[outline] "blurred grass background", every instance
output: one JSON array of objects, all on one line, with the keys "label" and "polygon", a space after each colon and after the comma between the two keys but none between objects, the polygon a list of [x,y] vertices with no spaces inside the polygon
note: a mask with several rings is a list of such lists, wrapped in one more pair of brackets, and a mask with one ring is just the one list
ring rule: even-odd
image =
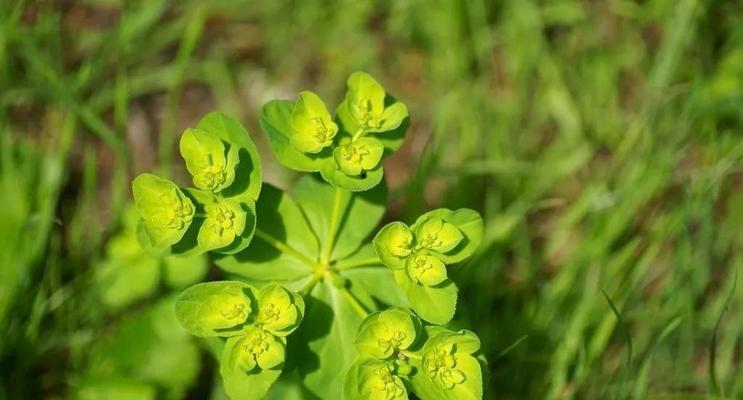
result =
[{"label": "blurred grass background", "polygon": [[[666,399],[743,398],[743,290],[739,276],[743,260],[743,3],[733,0],[566,0],[208,1],[1,1],[0,13],[0,400],[47,398],[222,398],[218,388],[212,390],[214,361],[189,351],[156,352],[174,341],[159,336],[157,317],[173,287],[165,261],[150,268],[163,268],[164,281],[147,271],[147,288],[120,287],[111,295],[100,271],[112,269],[104,246],[127,232],[125,214],[131,176],[152,168],[181,180],[184,172],[175,147],[180,131],[214,108],[239,116],[263,148],[267,181],[284,185],[293,178],[270,156],[257,124],[257,111],[264,102],[275,97],[292,98],[300,89],[313,89],[334,104],[343,96],[347,74],[360,68],[373,74],[411,109],[412,124],[405,147],[386,163],[393,198],[388,217],[409,221],[428,208],[469,206],[482,211],[486,221],[486,241],[476,259],[456,269],[454,278],[462,288],[457,322],[479,333],[491,365],[493,394],[502,399]],[[138,290],[142,298],[100,302]],[[186,337],[180,337],[176,350],[193,347]],[[141,282],[143,275],[125,276],[119,282]]]}]

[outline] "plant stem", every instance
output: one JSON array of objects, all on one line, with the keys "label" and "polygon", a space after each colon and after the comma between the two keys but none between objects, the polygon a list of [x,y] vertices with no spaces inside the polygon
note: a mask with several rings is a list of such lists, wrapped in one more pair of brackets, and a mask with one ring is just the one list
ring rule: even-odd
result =
[{"label": "plant stem", "polygon": [[321,280],[322,276],[323,275],[313,274],[308,281],[298,292],[300,295],[304,296],[309,294],[313,290],[317,283]]},{"label": "plant stem", "polygon": [[405,357],[416,360],[421,360],[422,358],[422,357],[412,352],[406,351],[401,350],[400,353],[404,355]]},{"label": "plant stem", "polygon": [[356,313],[363,319],[367,317],[369,313],[367,312],[365,308],[346,287],[338,288],[344,295]]},{"label": "plant stem", "polygon": [[323,252],[320,259],[320,263],[326,265],[329,263],[336,235],[340,224],[341,202],[342,190],[336,187],[334,190],[333,200],[330,223],[326,236],[325,241],[326,246],[323,248]]},{"label": "plant stem", "polygon": [[311,259],[301,253],[285,243],[275,238],[269,234],[257,228],[256,227],[255,236],[263,240],[275,248],[280,251],[291,255],[313,268],[314,268],[315,264]]},{"label": "plant stem", "polygon": [[363,267],[380,265],[382,264],[378,257],[369,257],[371,258],[361,259],[357,261],[347,263],[347,264],[338,265],[335,269],[339,271],[346,270]]},{"label": "plant stem", "polygon": [[356,141],[358,139],[363,135],[364,131],[364,129],[363,128],[359,128],[354,134],[352,138],[352,142]]}]

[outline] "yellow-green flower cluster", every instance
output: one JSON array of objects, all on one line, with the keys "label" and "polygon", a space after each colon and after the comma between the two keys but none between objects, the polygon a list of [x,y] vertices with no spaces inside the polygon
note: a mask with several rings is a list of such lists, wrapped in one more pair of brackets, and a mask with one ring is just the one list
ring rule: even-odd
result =
[{"label": "yellow-green flower cluster", "polygon": [[419,336],[421,328],[421,323],[417,316],[406,309],[399,307],[394,307],[384,311],[372,313],[364,320],[359,328],[356,338],[355,343],[360,358],[347,376],[347,389],[353,398],[364,398],[384,400],[395,400],[408,398],[404,379],[411,369],[405,354],[407,350],[414,344]]},{"label": "yellow-green flower cluster", "polygon": [[285,355],[286,337],[300,325],[304,311],[304,302],[300,296],[278,285],[270,285],[260,290],[241,282],[223,281],[202,283],[191,287],[183,292],[176,303],[176,314],[181,324],[193,334],[199,336],[219,336],[228,338],[224,349],[223,360],[230,369],[251,373],[256,370],[275,369],[284,363]]},{"label": "yellow-green flower cluster", "polygon": [[383,156],[395,150],[401,145],[405,128],[403,124],[408,116],[407,107],[387,94],[384,88],[368,74],[363,72],[354,72],[347,80],[348,90],[345,98],[332,116],[321,97],[310,91],[301,91],[295,102],[275,100],[264,105],[261,115],[261,124],[268,135],[275,154],[282,164],[300,171],[319,172],[326,181],[344,190],[359,191],[367,190],[375,186],[381,181],[383,174],[381,163]]},{"label": "yellow-green flower cluster", "polygon": [[456,248],[462,241],[464,237],[461,231],[453,224],[448,222],[437,216],[430,216],[410,227],[401,222],[394,222],[384,227],[375,239],[375,246],[382,261],[389,267],[393,269],[405,269],[407,275],[413,282],[426,286],[435,286],[443,282],[447,279],[446,267],[442,257]]},{"label": "yellow-green flower cluster", "polygon": [[147,173],[139,175],[133,182],[133,195],[142,223],[140,240],[145,248],[151,248],[158,252],[190,255],[212,251],[228,254],[239,251],[248,245],[254,230],[254,210],[261,184],[261,173],[260,164],[255,147],[238,122],[222,114],[212,113],[203,118],[197,127],[186,129],[180,138],[180,152],[192,177],[194,188],[180,188],[170,180]]}]

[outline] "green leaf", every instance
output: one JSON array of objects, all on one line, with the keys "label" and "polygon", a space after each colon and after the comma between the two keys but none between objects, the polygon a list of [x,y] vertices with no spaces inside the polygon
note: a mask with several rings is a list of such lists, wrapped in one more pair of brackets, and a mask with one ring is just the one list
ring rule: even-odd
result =
[{"label": "green leaf", "polygon": [[196,336],[233,336],[240,333],[244,324],[248,322],[248,318],[256,306],[256,290],[244,283],[233,281],[217,281],[198,284],[191,287],[182,292],[176,303],[176,316],[183,327]]},{"label": "green leaf", "polygon": [[292,144],[291,138],[293,137],[295,130],[292,124],[292,116],[294,112],[295,103],[291,101],[281,100],[274,100],[267,103],[261,108],[260,117],[260,124],[263,130],[268,136],[271,149],[273,153],[281,164],[293,170],[309,172],[315,172],[320,170],[323,163],[330,157],[332,153],[330,147],[316,154],[307,154],[296,149]]},{"label": "green leaf", "polygon": [[312,267],[305,261],[318,254],[318,243],[300,209],[290,196],[270,185],[265,185],[256,206],[256,212],[260,217],[256,229],[257,235],[246,249],[236,254],[216,259],[216,264],[222,269],[252,283],[261,286],[268,282],[290,282],[307,277],[313,272]]},{"label": "green leaf", "polygon": [[[462,235],[462,240],[457,240],[452,238],[456,233],[441,231],[437,232],[449,239],[447,243],[457,242],[457,245],[448,251],[446,245],[437,249],[444,251],[437,254],[437,257],[446,264],[450,264],[460,262],[469,257],[473,254],[480,244],[483,232],[483,224],[482,217],[474,210],[462,208],[454,211],[447,209],[439,209],[431,211],[421,216],[411,228],[412,231],[416,233],[426,231],[425,226],[427,221],[439,219],[457,228]],[[419,241],[424,238],[419,237],[415,237]]]},{"label": "green leaf", "polygon": [[107,258],[95,271],[95,277],[96,287],[104,304],[110,308],[117,309],[130,304],[135,301],[151,295],[157,288],[160,279],[159,260],[142,252],[138,257],[117,259],[113,257]]},{"label": "green leaf", "polygon": [[[237,120],[223,113],[217,112],[211,112],[202,118],[197,125],[196,128],[215,136],[231,147],[227,151],[228,165],[236,164],[235,178],[232,184],[219,193],[225,197],[237,197],[239,202],[254,203],[258,197],[262,187],[262,169],[260,156],[256,147],[249,134]],[[237,151],[237,160],[232,154]]]},{"label": "green leaf", "polygon": [[231,185],[235,177],[235,169],[239,163],[237,146],[231,146],[229,150],[229,158],[224,143],[215,135],[208,132],[196,129],[187,129],[181,137],[179,145],[181,154],[185,161],[187,169],[192,176],[194,185],[198,188],[216,193]]},{"label": "green leaf", "polygon": [[341,291],[325,280],[318,284],[311,293],[311,297],[307,298],[307,312],[300,328],[293,336],[288,352],[290,356],[289,360],[298,371],[308,389],[315,395],[323,399],[340,399],[345,373],[354,361],[356,351],[353,345],[353,341],[361,320]]},{"label": "green leaf", "polygon": [[108,337],[106,332],[101,341],[89,350],[89,374],[100,379],[110,376],[122,375],[133,378],[140,382],[147,382],[158,387],[164,398],[173,399],[181,399],[200,371],[200,361],[199,352],[190,335],[179,326],[174,314],[175,296],[168,296],[143,312],[125,318]]},{"label": "green leaf", "polygon": [[297,150],[303,153],[310,153],[314,154],[319,153],[322,149],[331,145],[339,127],[333,121],[325,105],[317,95],[309,91],[304,91],[299,93],[299,97],[294,108],[291,119],[291,123],[293,130],[290,140],[291,145]]},{"label": "green leaf", "polygon": [[411,255],[414,245],[414,237],[408,226],[401,222],[393,222],[383,227],[377,234],[373,240],[373,244],[377,255],[384,264],[390,268],[395,269],[401,269],[405,267],[406,259]]},{"label": "green leaf", "polygon": [[152,174],[140,174],[132,183],[134,200],[143,222],[144,229],[150,242],[154,247],[163,248],[175,244],[182,238],[193,219],[195,210],[193,203],[174,183]]},{"label": "green leaf", "polygon": [[[264,365],[274,365],[270,367],[264,368],[259,367],[254,354],[249,351],[252,347],[249,342],[250,336],[231,337],[227,340],[220,363],[220,373],[226,393],[233,400],[261,400],[281,374],[281,361],[276,363],[276,351],[280,353],[282,362],[284,355],[284,344],[268,333],[270,337],[265,342],[267,346],[258,357]],[[250,367],[247,371],[246,362]]]},{"label": "green leaf", "polygon": [[106,258],[95,270],[95,285],[101,299],[106,306],[116,309],[128,305],[153,293],[157,288],[160,277],[159,261],[156,257],[144,252],[137,240],[135,232],[130,230],[124,230],[110,240],[106,246]]},{"label": "green leaf", "polygon": [[[333,245],[330,261],[340,260],[348,256],[359,248],[364,240],[369,236],[384,214],[387,190],[386,185],[380,185],[372,190],[361,193],[352,193],[336,190],[312,176],[304,176],[294,186],[292,193],[302,211],[322,244],[321,252],[327,251],[326,246]],[[327,239],[333,222],[339,226],[336,234],[332,240]],[[334,207],[337,207],[337,216],[334,221],[333,213]]]},{"label": "green leaf", "polygon": [[155,400],[157,392],[155,387],[138,381],[136,379],[111,377],[107,378],[93,377],[89,377],[78,383],[75,388],[73,398],[76,400],[97,400],[101,399],[114,400]]},{"label": "green leaf", "polygon": [[203,255],[195,255],[191,256],[166,256],[163,260],[163,277],[166,284],[172,288],[180,289],[196,283],[202,280],[206,274],[208,269],[208,265],[207,258]]},{"label": "green leaf", "polygon": [[441,325],[445,324],[451,320],[455,313],[458,289],[452,281],[448,280],[437,286],[430,287],[419,284],[412,281],[404,270],[395,270],[394,275],[395,281],[406,295],[412,309],[423,319],[431,323]]}]

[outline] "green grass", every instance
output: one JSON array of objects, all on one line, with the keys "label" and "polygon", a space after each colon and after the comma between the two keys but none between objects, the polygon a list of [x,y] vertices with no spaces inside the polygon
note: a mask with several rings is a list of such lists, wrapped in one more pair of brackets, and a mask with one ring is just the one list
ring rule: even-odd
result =
[{"label": "green grass", "polygon": [[[103,315],[91,300],[94,267],[102,256],[103,242],[117,229],[133,174],[156,167],[180,180],[183,170],[173,158],[178,134],[208,110],[219,109],[239,116],[263,147],[256,114],[262,102],[309,88],[338,101],[348,73],[359,68],[370,72],[409,106],[413,122],[405,148],[386,164],[395,204],[388,218],[410,219],[427,208],[469,206],[482,212],[486,221],[486,241],[476,258],[454,272],[462,287],[458,324],[471,327],[481,336],[492,370],[490,385],[496,399],[740,398],[743,394],[743,293],[739,276],[743,265],[743,194],[741,187],[743,147],[743,6],[733,1],[666,0],[593,2],[584,1],[476,0],[315,1],[197,2],[86,0],[78,2],[0,2],[0,240],[0,371],[0,399],[65,398],[70,383],[86,368],[86,349],[118,319]],[[291,178],[264,152],[268,180],[284,184]]]}]

